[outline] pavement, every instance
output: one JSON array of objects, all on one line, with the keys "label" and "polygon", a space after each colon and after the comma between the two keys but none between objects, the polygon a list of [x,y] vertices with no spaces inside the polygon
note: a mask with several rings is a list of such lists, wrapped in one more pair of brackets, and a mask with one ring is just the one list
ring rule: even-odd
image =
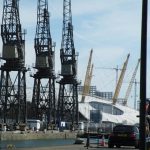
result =
[{"label": "pavement", "polygon": [[[11,150],[9,149],[14,150],[88,150],[86,149],[91,150],[115,150],[113,149],[118,150],[122,149],[129,150],[134,149],[136,148],[132,147],[128,147],[116,148],[108,148],[108,147],[107,145],[103,146],[98,146],[95,144],[90,144],[90,146],[88,148],[84,145],[86,144],[71,144],[73,145],[58,146],[43,147],[29,148],[12,148],[0,149],[1,150]],[[136,150],[140,150],[138,149],[136,149]]]},{"label": "pavement", "polygon": [[[30,148],[8,148],[4,150],[10,150],[9,149],[13,150],[11,149],[20,150],[87,150],[85,149],[93,150],[97,150],[98,147],[94,144],[95,145],[90,145],[88,148],[84,145],[86,144],[74,144],[72,145],[58,146],[42,147]],[[1,149],[3,150],[5,149]]]},{"label": "pavement", "polygon": [[51,147],[47,147],[33,148],[28,148],[26,149],[27,148],[20,149],[16,149],[19,150],[82,150],[87,149],[83,146],[85,145],[70,145],[68,146],[59,146]]}]

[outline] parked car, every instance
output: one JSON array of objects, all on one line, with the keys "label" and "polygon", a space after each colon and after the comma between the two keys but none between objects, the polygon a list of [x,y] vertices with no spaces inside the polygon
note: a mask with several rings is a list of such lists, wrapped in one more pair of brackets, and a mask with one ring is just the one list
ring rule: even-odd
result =
[{"label": "parked car", "polygon": [[118,148],[122,146],[135,146],[133,147],[138,148],[139,146],[139,130],[137,126],[131,125],[118,125],[113,128],[113,132],[110,135],[108,139],[108,146],[109,148],[113,148],[115,146]]}]

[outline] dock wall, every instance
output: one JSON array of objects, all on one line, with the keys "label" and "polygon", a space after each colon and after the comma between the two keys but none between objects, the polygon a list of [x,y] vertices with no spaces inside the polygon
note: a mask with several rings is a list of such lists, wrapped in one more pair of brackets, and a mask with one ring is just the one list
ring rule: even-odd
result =
[{"label": "dock wall", "polygon": [[48,131],[44,132],[38,131],[40,132],[30,132],[32,133],[24,132],[0,132],[0,139],[1,141],[10,140],[26,140],[41,139],[75,139],[77,135],[77,133],[73,132],[54,132]]}]

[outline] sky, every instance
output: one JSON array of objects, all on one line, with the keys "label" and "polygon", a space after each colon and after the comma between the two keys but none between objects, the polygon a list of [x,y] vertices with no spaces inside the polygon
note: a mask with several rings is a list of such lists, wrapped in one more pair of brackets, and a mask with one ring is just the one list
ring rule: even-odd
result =
[{"label": "sky", "polygon": [[[142,0],[72,0],[72,14],[74,34],[74,40],[75,50],[79,53],[78,60],[78,80],[81,80],[81,85],[85,84],[84,83],[85,74],[90,52],[91,49],[93,49],[93,56],[92,60],[94,67],[92,81],[91,85],[95,85],[98,91],[107,92],[114,92],[116,83],[116,73],[115,69],[110,69],[117,67],[121,69],[126,58],[130,52],[130,56],[124,80],[120,93],[119,97],[124,98],[131,77],[136,66],[137,62],[140,57],[141,49],[141,24],[142,4]],[[26,29],[27,31],[26,37],[25,52],[26,65],[32,67],[35,62],[35,58],[34,41],[36,25],[37,0],[20,0],[20,17],[22,28]],[[55,70],[56,74],[61,71],[60,64],[60,52],[62,35],[63,7],[63,0],[49,0],[50,21],[50,25],[51,35],[53,42],[56,42],[55,55]],[[135,96],[135,89],[133,84],[131,93],[129,98],[128,105],[133,107]],[[27,87],[33,88],[33,78],[29,77],[29,71],[27,74]],[[150,97],[150,91],[148,90],[150,86],[149,82],[150,76],[149,70],[147,69],[147,97]],[[4,1],[0,0],[0,23],[1,25],[2,18],[3,2]],[[136,81],[139,82],[140,80],[140,70],[139,68],[136,77]],[[139,100],[139,84],[137,84],[137,91],[136,99]],[[0,38],[0,54],[2,50],[2,42]],[[148,28],[148,41],[150,41],[150,31]],[[150,53],[149,52],[150,47],[148,42],[148,57],[149,58]],[[148,59],[147,62],[147,67],[149,69],[150,60]],[[32,90],[30,90],[28,98],[32,95]],[[150,16],[150,10],[149,12],[149,18]],[[120,74],[120,70],[118,73]]]}]

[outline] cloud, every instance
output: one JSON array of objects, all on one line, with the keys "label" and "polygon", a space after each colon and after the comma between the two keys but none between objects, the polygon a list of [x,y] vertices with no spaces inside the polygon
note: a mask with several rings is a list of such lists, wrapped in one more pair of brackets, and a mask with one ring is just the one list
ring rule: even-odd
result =
[{"label": "cloud", "polygon": [[77,16],[88,15],[92,15],[98,13],[103,13],[112,12],[116,10],[116,9],[127,10],[131,8],[134,8],[142,3],[139,3],[142,1],[138,0],[125,0],[127,1],[121,0],[111,0],[113,1],[107,0],[101,0],[103,1],[95,0],[93,1],[89,0],[85,0],[79,1],[81,0],[75,0],[77,1],[72,1],[72,9],[73,15],[79,15]]},{"label": "cloud", "polygon": [[[76,20],[80,22],[80,26],[75,27],[75,34],[77,30],[77,37],[85,40],[85,38],[89,41],[97,43],[97,41],[106,41],[110,40],[111,42],[117,39],[122,40],[120,39],[126,40],[130,38],[134,38],[141,35],[139,35],[140,31],[140,17],[141,19],[140,13],[135,13],[131,15],[131,12],[129,12],[123,11],[119,9],[120,10],[115,10],[112,12],[108,12],[105,14],[100,14],[87,18],[83,19],[78,19]],[[134,15],[134,19],[133,17]],[[136,23],[136,27],[135,25]]]}]

